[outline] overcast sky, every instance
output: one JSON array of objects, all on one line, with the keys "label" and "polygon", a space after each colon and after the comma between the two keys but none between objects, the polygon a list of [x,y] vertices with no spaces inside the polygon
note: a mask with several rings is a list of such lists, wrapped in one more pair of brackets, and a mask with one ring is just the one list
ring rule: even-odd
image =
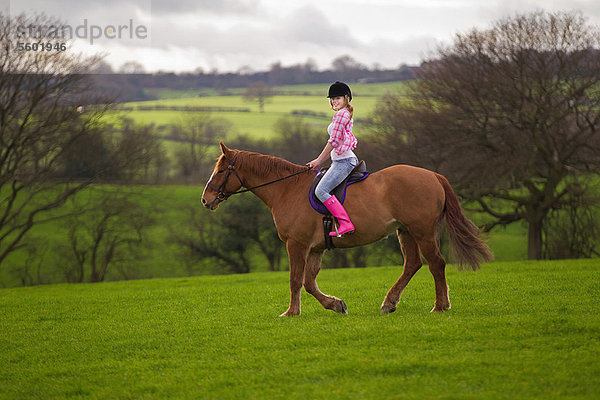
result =
[{"label": "overcast sky", "polygon": [[42,11],[59,18],[77,33],[72,49],[87,52],[107,54],[105,60],[117,70],[126,61],[138,61],[148,71],[193,71],[199,68],[204,70],[237,71],[242,68],[257,71],[266,70],[277,61],[286,66],[312,60],[319,69],[329,68],[333,59],[346,54],[365,65],[393,68],[403,64],[418,65],[437,44],[450,42],[454,34],[476,27],[485,28],[501,17],[542,9],[549,11],[581,11],[591,24],[600,25],[600,0],[346,0],[338,1],[316,0],[30,0],[0,0],[3,9],[15,14],[24,11]]}]

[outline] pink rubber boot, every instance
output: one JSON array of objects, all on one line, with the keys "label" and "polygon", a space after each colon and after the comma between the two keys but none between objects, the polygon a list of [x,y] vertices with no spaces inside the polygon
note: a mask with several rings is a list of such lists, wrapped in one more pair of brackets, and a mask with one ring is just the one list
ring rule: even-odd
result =
[{"label": "pink rubber boot", "polygon": [[343,206],[335,196],[331,196],[330,198],[323,203],[332,215],[338,220],[339,224],[337,231],[330,232],[329,235],[332,236],[342,237],[345,234],[349,234],[354,232],[355,228],[350,219],[346,211]]}]

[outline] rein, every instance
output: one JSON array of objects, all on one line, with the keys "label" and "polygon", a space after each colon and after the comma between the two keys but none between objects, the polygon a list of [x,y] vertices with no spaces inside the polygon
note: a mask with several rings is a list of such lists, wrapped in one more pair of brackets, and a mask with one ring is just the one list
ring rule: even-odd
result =
[{"label": "rein", "polygon": [[218,171],[218,173],[226,171],[225,179],[221,185],[218,188],[210,182],[206,185],[217,192],[217,199],[223,201],[234,195],[244,193],[249,191],[276,183],[300,174],[310,171],[312,169],[308,167],[304,170],[296,172],[291,174],[253,187],[240,190],[233,192],[225,192],[224,189],[230,176],[232,172],[235,174],[239,181],[242,186],[245,186],[240,177],[237,171],[234,167],[237,156],[240,153],[236,153],[231,161],[227,157],[223,156],[224,159],[230,164],[226,170]]}]

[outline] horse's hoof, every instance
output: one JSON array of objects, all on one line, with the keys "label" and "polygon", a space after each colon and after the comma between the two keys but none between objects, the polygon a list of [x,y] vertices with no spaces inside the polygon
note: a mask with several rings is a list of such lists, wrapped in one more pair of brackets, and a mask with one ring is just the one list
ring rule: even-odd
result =
[{"label": "horse's hoof", "polygon": [[431,313],[438,312],[443,312],[448,310],[452,307],[448,305],[449,306],[436,306],[430,311]]},{"label": "horse's hoof", "polygon": [[385,305],[381,307],[381,313],[384,314],[392,313],[396,311],[396,307],[395,306],[391,306]]},{"label": "horse's hoof", "polygon": [[344,301],[340,299],[336,307],[336,312],[348,315],[348,310],[346,305]]}]

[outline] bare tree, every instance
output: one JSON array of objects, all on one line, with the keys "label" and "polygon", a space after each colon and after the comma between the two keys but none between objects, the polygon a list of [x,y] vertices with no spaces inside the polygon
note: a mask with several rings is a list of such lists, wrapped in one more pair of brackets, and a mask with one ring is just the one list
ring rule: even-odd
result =
[{"label": "bare tree", "polygon": [[136,61],[127,61],[119,67],[119,73],[124,74],[142,74],[146,72],[144,66],[140,63]]},{"label": "bare tree", "polygon": [[365,69],[365,67],[349,55],[343,55],[338,57],[332,61],[332,67],[334,71],[341,73],[350,72]]},{"label": "bare tree", "polygon": [[179,122],[172,127],[172,137],[184,144],[178,149],[175,156],[180,175],[191,182],[198,182],[199,179],[209,175],[213,165],[213,159],[208,157],[208,150],[218,137],[224,137],[231,128],[231,122],[223,119],[213,117],[207,113],[193,113],[182,116]]},{"label": "bare tree", "polygon": [[158,184],[165,181],[168,174],[169,161],[162,140],[155,134],[153,125],[144,125],[136,124],[130,119],[122,118],[118,128],[111,129],[112,135],[104,134],[105,139],[108,143],[109,153],[112,159],[122,160],[119,168],[112,168],[113,177],[121,182],[134,183]]},{"label": "bare tree", "polygon": [[276,271],[281,269],[281,263],[284,246],[273,226],[272,216],[260,201],[254,196],[249,196],[231,203],[232,205],[223,219],[225,226],[229,227],[230,235],[240,235],[248,239],[250,243],[254,243],[267,260],[270,271]]},{"label": "bare tree", "polygon": [[375,117],[381,151],[389,160],[413,163],[436,169],[448,175],[464,197],[473,200],[480,210],[492,218],[486,228],[522,220],[528,224],[528,258],[539,259],[542,255],[542,232],[544,222],[550,210],[563,207],[574,197],[569,194],[577,190],[576,177],[600,169],[600,96],[598,90],[600,82],[600,38],[598,27],[588,25],[580,14],[570,13],[549,14],[542,11],[499,20],[488,30],[475,30],[456,36],[453,44],[439,49],[434,58],[425,65],[421,77],[411,87],[407,96],[389,96],[381,105],[381,111]]},{"label": "bare tree", "polygon": [[255,82],[249,86],[244,93],[243,97],[248,101],[257,101],[258,103],[260,112],[264,112],[264,105],[267,100],[275,94],[272,89],[266,82]]},{"label": "bare tree", "polygon": [[582,257],[588,258],[600,256],[600,211],[598,195],[599,189],[595,175],[587,182],[580,180],[572,185],[572,189],[568,195],[570,197],[565,207],[551,210],[543,228],[544,246],[544,257],[555,259],[577,258]]},{"label": "bare tree", "polygon": [[60,21],[42,15],[30,16],[23,14],[11,17],[0,13],[0,266],[9,254],[21,246],[25,237],[34,225],[62,217],[57,210],[72,196],[99,178],[113,174],[115,170],[120,170],[136,160],[138,147],[119,148],[108,155],[87,160],[89,174],[70,173],[69,160],[88,144],[101,145],[104,128],[102,117],[110,105],[110,99],[98,99],[93,93],[88,73],[100,61],[98,57],[85,57],[73,53],[67,45],[65,50],[55,48],[45,51],[21,49],[22,27],[36,27],[36,42],[52,41],[55,28],[62,25]]},{"label": "bare tree", "polygon": [[29,286],[53,283],[53,277],[48,276],[45,271],[47,262],[45,262],[50,247],[48,242],[42,237],[34,237],[30,236],[25,244],[23,244],[25,256],[20,258],[17,262],[11,262],[9,267],[8,272],[17,279],[22,286]]},{"label": "bare tree", "polygon": [[85,58],[71,54],[67,51],[19,51],[17,47],[20,36],[17,30],[19,26],[39,26],[40,41],[49,36],[48,26],[60,26],[58,21],[41,16],[28,17],[23,14],[13,18],[0,13],[0,220],[0,265],[8,254],[18,248],[23,238],[33,225],[43,220],[49,211],[59,207],[71,196],[85,186],[86,182],[57,181],[56,177],[60,168],[59,160],[63,153],[79,139],[95,132],[98,118],[104,112],[101,107],[89,113],[80,114],[75,107],[88,101],[88,88],[84,73],[97,62],[96,58]]},{"label": "bare tree", "polygon": [[203,259],[212,259],[218,264],[222,271],[237,273],[246,273],[257,268],[257,262],[256,254],[262,254],[267,261],[270,270],[280,270],[283,251],[283,244],[279,239],[272,223],[272,216],[259,200],[254,197],[239,197],[230,199],[228,212],[221,215],[198,213],[196,208],[190,207],[188,211],[188,222],[183,230],[180,226],[172,228],[172,233],[169,241],[178,245],[183,250],[182,254],[185,261],[199,261]]},{"label": "bare tree", "polygon": [[321,151],[323,136],[327,130],[313,127],[300,116],[285,116],[278,119],[273,126],[276,136],[269,144],[272,150],[269,149],[268,152],[286,159],[292,162],[302,164],[309,160]]},{"label": "bare tree", "polygon": [[227,228],[221,224],[217,217],[203,213],[203,215],[198,214],[196,208],[190,207],[188,211],[189,219],[185,227],[173,227],[171,235],[167,242],[179,245],[182,257],[188,265],[188,270],[192,269],[189,265],[205,259],[213,260],[219,267],[210,272],[220,271],[231,273],[248,273],[251,269],[251,260],[248,256],[247,248],[250,242],[249,238],[238,234],[234,234]]},{"label": "bare tree", "polygon": [[129,261],[140,258],[147,228],[152,225],[153,221],[146,207],[143,211],[137,203],[136,198],[139,194],[121,187],[103,188],[99,186],[89,190],[86,194],[87,201],[82,202],[81,199],[73,199],[73,207],[79,211],[67,221],[69,226],[68,243],[62,250],[63,257],[60,261],[66,277],[69,282],[83,282],[87,279],[91,282],[99,282],[104,281],[110,269],[115,265],[126,280],[132,277],[130,271],[122,266]]}]

